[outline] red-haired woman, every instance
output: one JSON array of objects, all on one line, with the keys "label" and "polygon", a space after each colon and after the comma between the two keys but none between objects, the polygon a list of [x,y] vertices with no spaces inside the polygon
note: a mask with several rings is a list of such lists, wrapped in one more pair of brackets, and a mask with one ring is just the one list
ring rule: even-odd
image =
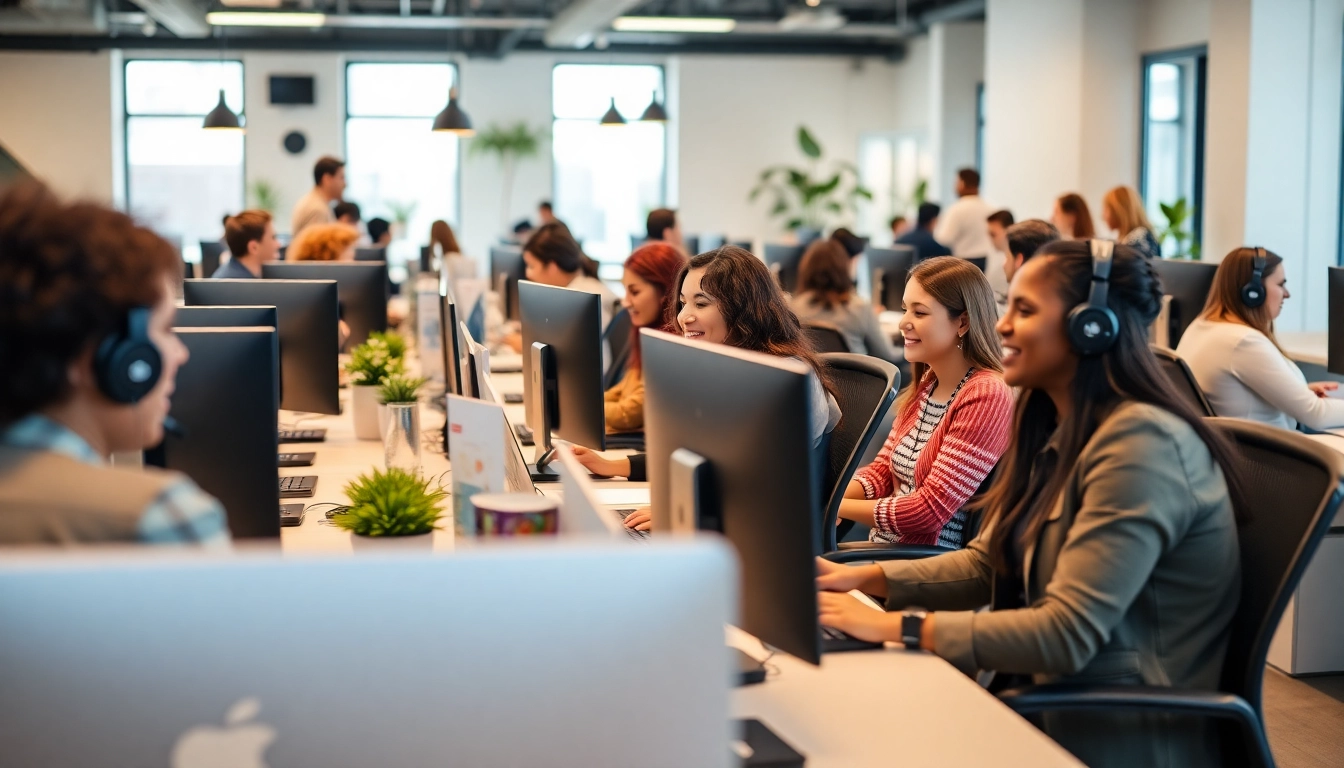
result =
[{"label": "red-haired woman", "polygon": [[625,263],[623,281],[626,292],[621,304],[629,314],[632,322],[629,359],[622,379],[605,393],[606,428],[608,433],[637,431],[643,429],[644,382],[642,377],[639,330],[645,327],[668,330],[669,308],[674,299],[673,287],[679,273],[686,261],[685,256],[674,246],[660,242],[645,245],[634,251]]}]

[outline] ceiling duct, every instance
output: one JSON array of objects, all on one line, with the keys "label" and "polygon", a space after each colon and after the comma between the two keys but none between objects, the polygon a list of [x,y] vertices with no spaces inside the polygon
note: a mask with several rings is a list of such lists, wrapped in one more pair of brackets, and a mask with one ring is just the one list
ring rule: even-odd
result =
[{"label": "ceiling duct", "polygon": [[544,33],[545,45],[552,48],[584,48],[591,44],[599,33],[607,31],[614,20],[630,10],[642,4],[643,0],[576,0],[554,17]]},{"label": "ceiling duct", "polygon": [[0,34],[17,35],[97,35],[106,33],[108,27],[105,7],[97,0],[0,0]]}]

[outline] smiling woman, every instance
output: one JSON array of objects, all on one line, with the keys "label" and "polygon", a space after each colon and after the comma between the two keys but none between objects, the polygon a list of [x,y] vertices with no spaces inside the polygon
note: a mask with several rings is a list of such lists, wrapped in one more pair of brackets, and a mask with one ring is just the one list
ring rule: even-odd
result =
[{"label": "smiling woman", "polygon": [[992,289],[982,272],[965,259],[942,257],[924,260],[912,270],[904,294],[904,312],[900,324],[907,359],[913,364],[912,383],[899,399],[894,425],[876,461],[858,472],[848,486],[839,516],[871,526],[872,541],[935,544],[956,548],[963,546],[967,514],[962,508],[992,470],[1007,444],[1013,395],[1002,379],[994,321],[996,312]]},{"label": "smiling woman", "polygon": [[624,374],[619,382],[605,393],[605,413],[608,433],[636,431],[643,428],[644,387],[641,361],[640,328],[668,330],[670,326],[676,278],[685,262],[685,257],[676,247],[662,243],[652,243],[635,250],[625,263],[623,281],[626,293],[621,302],[631,318],[630,351]]}]

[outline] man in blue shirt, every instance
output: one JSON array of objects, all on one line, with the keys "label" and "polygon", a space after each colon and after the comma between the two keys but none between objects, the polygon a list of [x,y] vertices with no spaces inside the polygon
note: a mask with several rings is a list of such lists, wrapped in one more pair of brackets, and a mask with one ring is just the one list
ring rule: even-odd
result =
[{"label": "man in blue shirt", "polygon": [[211,278],[248,279],[260,277],[263,263],[278,260],[279,244],[274,231],[271,214],[260,210],[248,210],[225,219],[225,240],[228,245],[232,258],[217,269]]},{"label": "man in blue shirt", "polygon": [[895,244],[914,246],[917,260],[922,260],[938,256],[945,256],[952,255],[952,251],[934,238],[933,232],[942,209],[938,204],[925,202],[918,207],[917,226],[895,240]]}]

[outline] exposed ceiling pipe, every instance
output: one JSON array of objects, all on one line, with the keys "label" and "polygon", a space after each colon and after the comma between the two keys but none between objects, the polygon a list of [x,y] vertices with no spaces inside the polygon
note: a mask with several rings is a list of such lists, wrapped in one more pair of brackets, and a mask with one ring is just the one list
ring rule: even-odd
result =
[{"label": "exposed ceiling pipe", "polygon": [[523,18],[440,16],[409,16],[352,14],[341,16],[332,15],[326,17],[324,27],[369,29],[441,30],[492,29],[496,30],[531,29],[545,29],[551,22],[545,18]]},{"label": "exposed ceiling pipe", "polygon": [[936,23],[960,21],[969,19],[984,14],[987,6],[986,0],[963,0],[928,11],[918,15],[918,22],[926,28]]},{"label": "exposed ceiling pipe", "polygon": [[159,24],[180,38],[195,38],[208,37],[211,33],[211,27],[206,21],[204,9],[189,0],[132,0]]},{"label": "exposed ceiling pipe", "polygon": [[583,48],[588,46],[598,34],[606,31],[617,17],[642,4],[643,0],[576,0],[557,14],[546,29],[544,41],[549,48]]}]

